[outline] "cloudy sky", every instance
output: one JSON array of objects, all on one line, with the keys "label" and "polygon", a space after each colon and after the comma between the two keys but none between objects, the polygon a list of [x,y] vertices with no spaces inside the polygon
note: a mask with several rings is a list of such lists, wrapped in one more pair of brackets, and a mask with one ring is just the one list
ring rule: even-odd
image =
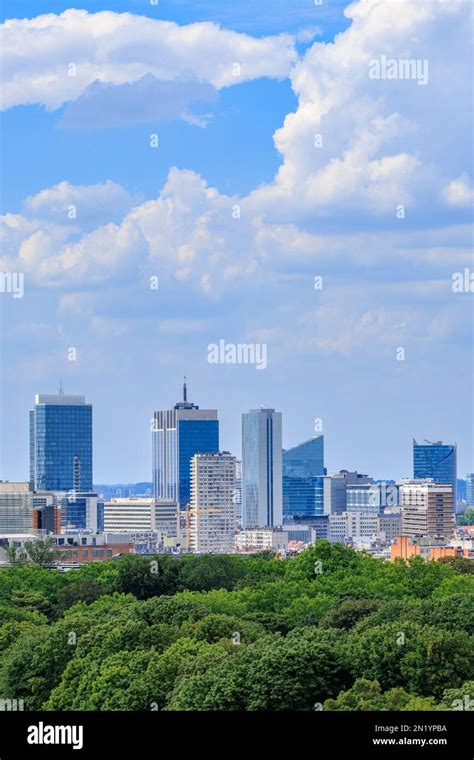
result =
[{"label": "cloudy sky", "polygon": [[[154,409],[168,407],[179,399],[183,375],[187,374],[190,398],[202,407],[219,408],[222,447],[240,455],[240,413],[265,404],[283,412],[284,447],[295,445],[323,428],[328,469],[354,468],[382,479],[411,475],[411,438],[458,442],[459,476],[473,470],[472,338],[474,293],[453,287],[453,274],[474,271],[472,255],[472,112],[470,20],[472,5],[464,0],[362,0],[355,2],[300,0],[159,0],[82,0],[73,8],[61,0],[4,0],[2,22],[2,235],[0,271],[24,274],[24,296],[2,292],[2,453],[0,479],[28,478],[28,410],[37,392],[56,392],[60,377],[66,392],[84,394],[94,405],[94,478],[97,483],[151,480],[151,417]],[[269,366],[208,363],[208,345],[220,342],[266,344]],[[414,61],[411,78],[404,78],[402,61]],[[394,60],[390,79],[385,64]]]}]

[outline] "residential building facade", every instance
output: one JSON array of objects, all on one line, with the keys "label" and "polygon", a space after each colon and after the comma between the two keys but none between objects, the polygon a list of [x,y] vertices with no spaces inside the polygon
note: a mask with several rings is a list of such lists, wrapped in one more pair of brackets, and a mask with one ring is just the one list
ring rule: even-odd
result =
[{"label": "residential building facade", "polygon": [[236,525],[235,503],[236,473],[236,459],[228,452],[200,453],[193,456],[191,463],[191,497],[189,513],[189,548],[195,553],[207,553],[220,554],[233,552],[235,543]]}]

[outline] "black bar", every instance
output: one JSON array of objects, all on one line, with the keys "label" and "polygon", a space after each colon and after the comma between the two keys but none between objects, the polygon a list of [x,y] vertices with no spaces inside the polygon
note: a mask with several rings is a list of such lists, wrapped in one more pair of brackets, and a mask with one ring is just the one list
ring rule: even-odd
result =
[{"label": "black bar", "polygon": [[[97,712],[22,712],[0,713],[0,760],[15,760],[25,757],[98,757],[104,752],[108,758],[134,758],[137,754],[158,757],[164,753],[182,757],[184,753],[198,753],[222,758],[229,754],[249,757],[260,751],[267,758],[272,755],[297,757],[309,751],[314,759],[328,749],[341,758],[359,752],[371,757],[406,756],[421,758],[472,758],[472,714],[468,712],[315,712],[301,713],[258,713],[150,712],[144,713]],[[80,726],[82,730],[82,748],[74,749],[72,745],[46,743],[52,734],[50,726],[70,727],[71,733],[64,732],[64,737],[79,745],[81,741]],[[32,739],[43,739],[43,744],[28,744],[28,736]],[[54,733],[54,738],[61,741],[61,734]]]}]

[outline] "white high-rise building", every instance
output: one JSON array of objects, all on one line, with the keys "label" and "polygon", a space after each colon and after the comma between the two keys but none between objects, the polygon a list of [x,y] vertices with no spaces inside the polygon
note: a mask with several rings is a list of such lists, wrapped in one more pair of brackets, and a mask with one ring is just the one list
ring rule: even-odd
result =
[{"label": "white high-rise building", "polygon": [[236,459],[228,452],[218,452],[216,453],[199,453],[194,455],[191,461],[191,497],[189,515],[189,548],[194,552],[220,554],[233,552],[235,545],[236,521],[235,509]]},{"label": "white high-rise building", "polygon": [[235,496],[236,514],[236,518],[238,526],[242,526],[242,463],[240,460],[236,460],[236,489]]},{"label": "white high-rise building", "polygon": [[242,414],[242,521],[244,529],[256,527],[279,527],[283,524],[282,495],[282,414],[270,408],[258,408]]}]

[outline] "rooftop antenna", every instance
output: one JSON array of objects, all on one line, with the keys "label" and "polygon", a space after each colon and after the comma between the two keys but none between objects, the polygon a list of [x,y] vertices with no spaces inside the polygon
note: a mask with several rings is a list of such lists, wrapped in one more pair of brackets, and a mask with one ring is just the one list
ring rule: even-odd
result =
[{"label": "rooftop antenna", "polygon": [[187,403],[187,391],[186,376],[184,376],[183,393],[183,402],[186,403]]}]

